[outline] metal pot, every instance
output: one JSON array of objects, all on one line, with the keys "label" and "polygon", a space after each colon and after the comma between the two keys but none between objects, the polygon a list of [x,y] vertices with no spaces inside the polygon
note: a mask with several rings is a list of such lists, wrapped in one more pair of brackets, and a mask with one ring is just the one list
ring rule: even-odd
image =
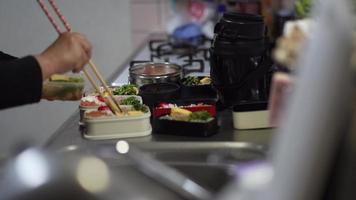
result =
[{"label": "metal pot", "polygon": [[171,82],[178,83],[182,77],[183,75],[182,67],[178,65],[166,62],[162,63],[150,62],[147,62],[143,63],[139,63],[134,65],[130,67],[129,72],[129,80],[131,84],[136,84],[137,86],[141,86],[146,84],[157,83],[162,83]]}]

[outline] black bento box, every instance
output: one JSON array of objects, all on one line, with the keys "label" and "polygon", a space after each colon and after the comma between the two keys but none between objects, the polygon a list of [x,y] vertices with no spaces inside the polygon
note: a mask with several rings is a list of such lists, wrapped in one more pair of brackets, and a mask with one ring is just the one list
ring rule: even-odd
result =
[{"label": "black bento box", "polygon": [[153,129],[153,133],[159,134],[174,135],[184,136],[201,137],[207,137],[216,134],[219,128],[217,120],[216,111],[215,105],[210,105],[207,104],[203,105],[199,105],[188,108],[184,108],[193,112],[198,111],[202,111],[204,110],[210,113],[213,117],[213,119],[207,122],[191,122],[174,120],[166,119],[160,119],[160,117],[170,113],[170,108],[155,108],[152,115],[153,117],[152,121]]},{"label": "black bento box", "polygon": [[[181,89],[181,99],[189,99],[193,100],[197,98],[212,99],[217,100],[218,96],[216,91],[214,89],[211,84],[197,85],[185,85],[184,82],[186,78],[184,78],[180,81]],[[204,76],[197,76],[198,79],[200,79],[204,78]]]},{"label": "black bento box", "polygon": [[210,121],[205,123],[195,122],[190,122],[180,121],[170,120],[164,119],[154,118],[153,122],[154,132],[152,133],[171,135],[187,136],[198,137],[207,137],[216,134],[218,130],[218,125],[217,120],[215,117],[214,119]]}]

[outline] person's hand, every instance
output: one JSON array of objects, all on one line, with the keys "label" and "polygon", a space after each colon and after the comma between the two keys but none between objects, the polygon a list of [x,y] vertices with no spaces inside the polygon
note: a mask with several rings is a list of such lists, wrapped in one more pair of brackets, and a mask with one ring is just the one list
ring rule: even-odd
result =
[{"label": "person's hand", "polygon": [[91,58],[91,51],[92,47],[88,40],[82,34],[71,32],[67,32],[60,35],[55,42],[50,45],[47,49],[40,54],[34,57],[38,60],[42,70],[43,79],[46,79],[53,74],[59,73],[63,73],[69,71],[77,72],[81,71]]}]

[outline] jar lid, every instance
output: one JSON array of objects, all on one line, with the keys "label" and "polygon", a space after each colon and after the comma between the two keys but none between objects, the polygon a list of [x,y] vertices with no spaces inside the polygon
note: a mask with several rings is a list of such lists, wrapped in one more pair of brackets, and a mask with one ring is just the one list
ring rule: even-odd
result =
[{"label": "jar lid", "polygon": [[243,14],[234,12],[226,12],[220,20],[216,25],[214,29],[214,32],[218,38],[223,38],[234,41],[237,40],[257,40],[261,39],[266,36],[266,27],[264,23],[262,15],[247,14]]}]

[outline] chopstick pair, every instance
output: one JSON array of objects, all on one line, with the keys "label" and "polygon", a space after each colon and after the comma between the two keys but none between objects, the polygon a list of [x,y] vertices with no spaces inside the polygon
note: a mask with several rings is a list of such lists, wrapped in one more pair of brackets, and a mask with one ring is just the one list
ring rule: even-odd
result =
[{"label": "chopstick pair", "polygon": [[[122,111],[122,110],[117,102],[108,86],[99,72],[96,66],[92,60],[89,60],[89,65],[96,76],[103,86],[105,90],[109,95],[108,102],[108,104],[110,108],[114,114],[119,115]],[[43,0],[37,0],[38,3],[41,8],[50,22],[57,32],[59,34],[63,33],[62,32],[60,26],[57,24],[52,16],[49,11]],[[48,0],[49,3],[60,20],[68,32],[72,32],[72,28],[64,17],[64,16],[59,9],[54,0]],[[105,95],[104,94],[100,89],[100,87],[96,84],[94,80],[84,67],[83,71],[85,75],[91,84],[103,99],[105,99]]]}]

